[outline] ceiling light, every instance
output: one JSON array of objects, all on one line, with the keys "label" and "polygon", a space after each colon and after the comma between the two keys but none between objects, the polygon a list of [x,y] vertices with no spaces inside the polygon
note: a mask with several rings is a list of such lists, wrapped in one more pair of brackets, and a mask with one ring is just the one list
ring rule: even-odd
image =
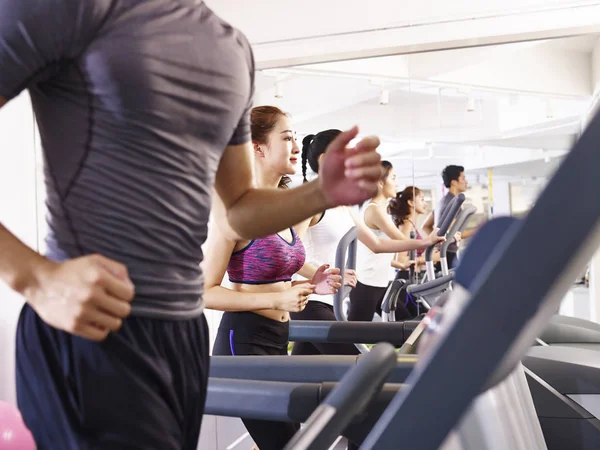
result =
[{"label": "ceiling light", "polygon": [[281,99],[282,97],[283,99],[283,91],[281,83],[278,81],[276,81],[275,86],[275,98]]},{"label": "ceiling light", "polygon": [[548,150],[543,150],[542,152],[543,154],[545,163],[549,163],[551,158]]},{"label": "ceiling light", "polygon": [[467,103],[467,112],[471,112],[475,111],[475,107],[476,107],[475,103],[475,99],[469,92]]},{"label": "ceiling light", "polygon": [[546,118],[548,119],[552,119],[553,117],[553,110],[552,106],[551,101],[552,100],[548,99],[546,101]]},{"label": "ceiling light", "polygon": [[385,105],[389,104],[389,90],[385,89],[382,88],[380,95],[380,103],[381,105]]}]

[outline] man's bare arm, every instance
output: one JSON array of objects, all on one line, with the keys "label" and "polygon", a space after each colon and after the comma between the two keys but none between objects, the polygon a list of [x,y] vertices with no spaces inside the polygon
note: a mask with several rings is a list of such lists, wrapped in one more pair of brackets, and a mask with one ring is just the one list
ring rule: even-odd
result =
[{"label": "man's bare arm", "polygon": [[466,239],[474,235],[478,230],[478,228],[471,228],[465,230],[461,233],[462,239]]},{"label": "man's bare arm", "polygon": [[[10,286],[14,290],[22,294],[27,287],[34,282],[35,270],[38,265],[45,263],[45,258],[35,252],[23,243],[0,223],[0,279]],[[7,103],[7,99],[0,95],[0,108]]]},{"label": "man's bare arm", "polygon": [[23,295],[26,289],[36,283],[36,269],[48,261],[43,257],[34,251],[23,243],[7,229],[0,223],[0,278],[15,291]]},{"label": "man's bare arm", "polygon": [[311,182],[294,189],[257,189],[254,182],[252,147],[248,143],[240,146],[231,146],[227,148],[223,156],[216,176],[215,189],[218,194],[218,199],[213,199],[213,204],[218,215],[225,214],[230,226],[240,239],[260,238],[278,232],[302,222],[306,219],[323,211],[328,207],[316,181]]}]

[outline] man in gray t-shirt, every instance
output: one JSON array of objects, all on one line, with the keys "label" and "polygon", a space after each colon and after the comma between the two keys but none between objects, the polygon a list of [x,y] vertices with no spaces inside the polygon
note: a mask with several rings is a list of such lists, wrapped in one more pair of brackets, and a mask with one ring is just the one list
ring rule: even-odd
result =
[{"label": "man in gray t-shirt", "polygon": [[202,245],[206,237],[213,187],[219,196],[233,231],[249,239],[278,232],[332,206],[360,203],[376,194],[380,173],[377,138],[365,138],[353,149],[345,149],[358,132],[355,128],[342,134],[330,147],[321,166],[320,179],[291,190],[254,189],[249,115],[254,87],[254,67],[251,49],[244,36],[219,18],[204,4],[197,0],[1,0],[0,5],[0,107],[25,89],[29,91],[43,145],[49,216],[48,255],[37,255],[0,224],[0,277],[28,301],[20,316],[17,335],[17,386],[19,407],[40,448],[126,448],[195,449],[202,418],[208,372],[208,332],[203,312]]}]

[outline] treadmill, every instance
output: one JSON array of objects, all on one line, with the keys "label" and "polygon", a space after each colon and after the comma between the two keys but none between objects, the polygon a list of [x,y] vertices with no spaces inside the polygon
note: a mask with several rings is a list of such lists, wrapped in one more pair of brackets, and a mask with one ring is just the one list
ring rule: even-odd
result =
[{"label": "treadmill", "polygon": [[[528,382],[532,391],[536,410],[548,443],[548,448],[552,450],[570,449],[573,442],[582,442],[577,448],[600,447],[600,331],[600,324],[580,319],[555,314],[537,338],[535,343],[523,360]],[[413,352],[418,334],[410,335],[422,325],[417,319],[403,322],[400,328],[373,329],[366,333],[358,328],[347,327],[343,336],[335,332],[336,324],[319,323],[319,332],[312,331],[309,323],[296,325],[302,328],[302,340],[311,341],[317,339],[322,342],[327,341],[329,335],[335,336],[337,342],[357,342],[374,343],[379,341],[367,339],[378,337],[397,346],[402,345],[400,352]],[[504,234],[519,221],[513,218],[503,218],[503,222],[495,230],[496,235],[494,239],[476,242],[472,252],[477,251],[484,256],[496,250]],[[431,282],[410,286],[408,290],[417,296],[422,293],[423,297],[432,296],[436,298],[448,288],[443,276]],[[479,268],[472,257],[467,263],[471,273],[475,273]],[[383,310],[393,311],[393,297],[384,301]],[[363,344],[356,344],[363,354],[368,352],[368,347]],[[336,265],[343,266],[343,259]],[[382,337],[380,333],[391,333]]]},{"label": "treadmill", "polygon": [[[466,199],[465,194],[461,193],[459,195],[452,199],[440,218],[440,222],[438,236],[449,234],[449,239],[443,243],[441,249],[446,243],[446,250],[457,230],[457,225],[459,225],[457,216],[461,210],[462,206]],[[435,265],[433,262],[433,252],[436,246],[428,247],[425,253],[426,257],[426,281],[432,281],[436,278]],[[448,233],[452,224],[453,226],[454,232],[450,234]],[[461,220],[466,227],[466,223],[462,217]],[[441,258],[441,265],[443,270],[444,264]],[[448,270],[442,275],[448,275]],[[447,259],[446,261],[446,270],[447,268]]]},{"label": "treadmill", "polygon": [[[358,357],[336,356],[212,357],[206,413],[258,419],[305,422],[306,426],[285,449],[326,449],[335,437],[340,434],[366,447],[368,440],[399,397],[413,386],[411,378],[422,364],[420,355],[398,355],[393,351],[393,367],[383,378],[381,386],[376,379],[370,393],[370,401],[352,405],[345,409],[345,426],[339,425],[323,446],[312,446],[310,437],[319,435],[318,430],[327,428],[327,420],[322,417],[321,403],[344,387],[339,383],[354,366],[372,355],[373,351],[367,355]],[[462,419],[452,427],[454,431],[440,443],[445,450],[476,449],[546,450],[545,443],[521,365],[517,362],[488,383],[481,383],[481,393]],[[429,324],[429,329],[435,329],[430,325],[443,316],[438,311],[446,311],[448,306],[455,302],[454,313],[464,310],[460,297],[466,289],[456,291],[460,298],[443,302],[434,307],[423,322]],[[390,441],[371,448],[397,448],[397,443],[404,441],[404,437],[396,436]],[[431,421],[424,412],[416,416],[423,426],[431,427]],[[446,373],[456,366],[453,350],[448,366],[439,373]],[[468,278],[459,268],[456,276]],[[442,379],[439,384],[445,384],[448,380]],[[487,237],[485,232],[478,239]],[[379,345],[373,350],[378,351]]]},{"label": "treadmill", "polygon": [[472,216],[477,212],[477,208],[472,205],[468,205],[462,208],[455,221],[450,229],[448,233],[449,238],[440,246],[440,261],[442,276],[447,276],[450,272],[447,260],[447,253],[449,245],[455,242],[454,235],[458,232],[463,232],[466,228]]},{"label": "treadmill", "polygon": [[[462,193],[452,200],[445,212],[444,219],[449,212],[453,220],[450,229],[445,233],[448,238],[440,247],[440,259],[442,271],[441,276],[436,278],[433,260],[433,252],[435,247],[430,247],[425,251],[427,278],[430,282],[425,282],[426,286],[419,284],[412,268],[410,272],[409,280],[394,279],[386,291],[382,305],[382,322],[396,322],[396,306],[401,299],[400,295],[403,288],[408,285],[406,291],[409,296],[407,301],[412,302],[419,312],[423,306],[423,313],[427,312],[439,296],[446,290],[450,290],[453,274],[449,271],[447,261],[447,250],[450,244],[454,242],[454,235],[458,232],[462,232],[467,225],[470,218],[477,211],[473,205],[462,207],[466,197]],[[413,250],[411,259],[415,258]],[[412,239],[415,232],[411,232]],[[453,207],[456,203],[458,206]]]},{"label": "treadmill", "polygon": [[[490,237],[490,233],[503,220],[495,219],[484,225],[467,250],[455,277],[456,285],[447,302],[431,311],[427,328],[430,343],[420,350],[420,356],[400,355],[384,386],[365,410],[355,410],[354,422],[342,432],[355,438],[373,423],[360,448],[371,449],[397,448],[400,442],[409,442],[412,449],[432,449],[454,445],[466,449],[470,437],[485,437],[497,430],[517,427],[520,433],[495,435],[515,438],[484,440],[476,448],[545,448],[539,437],[539,424],[532,418],[526,390],[518,385],[520,362],[529,351],[554,347],[546,346],[531,347],[554,314],[573,280],[600,244],[600,204],[567,201],[573,192],[596,191],[600,188],[600,179],[595,173],[600,157],[595,144],[600,141],[600,115],[596,116],[549,183],[526,219],[506,225],[498,246],[481,258],[471,250]],[[250,384],[258,382],[269,393],[271,383],[337,382],[361,357],[254,357],[212,357],[207,406],[207,414],[218,404],[222,413],[239,417],[240,404],[257,416],[273,419],[274,403],[266,411],[264,401],[254,409],[244,395],[252,391]],[[482,393],[488,393],[495,388],[520,394],[519,400],[511,405],[517,410],[513,416],[496,407],[496,420],[480,420],[478,428],[463,429],[465,421],[474,414]],[[557,228],[559,218],[551,214],[556,201],[568,208],[566,212],[573,220],[572,233],[552,245],[552,258],[541,258],[538,265],[529,265],[527,254],[542,254],[549,249],[544,230]],[[307,399],[292,388],[285,399],[280,420],[300,420],[296,407],[300,404],[306,405]],[[569,440],[569,449],[598,448],[598,433]],[[222,380],[220,395],[215,395],[214,379]],[[385,412],[377,419],[377,407],[385,406]],[[470,269],[466,261],[472,261],[476,270]],[[386,400],[393,393],[394,399],[386,406]],[[457,359],[458,354],[474,356]],[[307,402],[319,401],[312,396]]]},{"label": "treadmill", "polygon": [[[600,325],[583,320],[554,315],[524,359],[526,377],[532,391],[536,410],[550,450],[569,449],[573,442],[600,442],[600,351],[592,355],[590,348],[598,351],[598,344],[592,344]],[[424,325],[417,319],[398,323],[298,322],[292,323],[290,338],[296,340],[327,342],[373,343],[385,341],[401,347],[400,353],[413,353],[419,333],[410,334]],[[480,259],[496,251],[505,233],[520,222],[516,219],[507,217],[502,219],[494,229],[493,239],[474,241],[467,251],[480,254]],[[439,294],[447,289],[442,276],[433,281],[409,287],[419,294],[419,290],[428,293]],[[336,265],[344,268],[345,256],[343,249],[349,246],[348,253],[352,255],[353,234],[349,233],[340,243]],[[465,262],[469,273],[477,273],[481,264],[472,257]],[[365,344],[355,344],[363,354],[370,350]],[[334,308],[340,312],[341,299],[337,296]],[[549,346],[545,341],[553,339],[551,348],[539,348]],[[353,259],[349,256],[348,263],[353,264]],[[579,448],[586,448],[583,443]]]},{"label": "treadmill", "polygon": [[[348,322],[344,307],[344,300],[349,294],[352,288],[344,285],[344,278],[345,269],[356,269],[356,261],[358,235],[356,227],[352,227],[342,238],[337,246],[335,266],[341,268],[342,280],[342,287],[334,296],[334,311],[337,321],[302,321],[294,320],[290,321],[289,340],[293,342],[301,341],[312,342],[347,343],[354,343],[361,353],[367,353],[371,350],[364,344],[375,344],[379,342],[388,342],[397,347],[401,346],[418,325],[418,321],[409,321],[397,322],[393,321],[373,322]],[[432,292],[432,285],[441,292],[446,289],[453,276],[452,275],[414,286],[412,293],[416,296]],[[447,214],[448,218],[444,221],[438,231],[439,235],[445,235],[464,201],[464,194],[459,194],[457,203],[446,210],[452,214]],[[394,307],[384,300],[383,309]]]}]

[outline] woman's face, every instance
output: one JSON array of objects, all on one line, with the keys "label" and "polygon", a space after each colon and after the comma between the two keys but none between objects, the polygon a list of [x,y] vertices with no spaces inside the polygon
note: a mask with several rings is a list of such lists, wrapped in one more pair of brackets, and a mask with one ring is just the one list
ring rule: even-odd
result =
[{"label": "woman's face", "polygon": [[424,195],[422,193],[418,193],[415,198],[415,212],[418,214],[422,214],[426,213],[427,209],[427,204],[426,204]]},{"label": "woman's face", "polygon": [[387,198],[391,198],[395,197],[397,192],[396,179],[396,175],[393,168],[388,172],[388,175],[384,181],[380,185],[382,194]]},{"label": "woman's face", "polygon": [[264,147],[262,163],[269,169],[277,173],[277,175],[291,175],[296,174],[300,150],[297,144],[290,119],[286,116],[280,116],[275,127],[267,136],[267,143]]}]

